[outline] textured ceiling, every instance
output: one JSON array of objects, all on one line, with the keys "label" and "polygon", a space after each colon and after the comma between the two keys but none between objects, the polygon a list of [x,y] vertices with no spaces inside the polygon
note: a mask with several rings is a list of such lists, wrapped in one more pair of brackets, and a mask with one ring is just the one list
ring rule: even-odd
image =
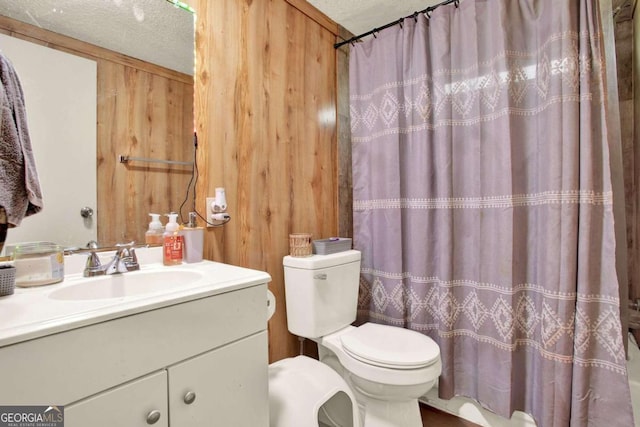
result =
[{"label": "textured ceiling", "polygon": [[[194,15],[178,8],[163,0],[0,0],[0,14],[137,58],[189,74],[193,74],[194,62]],[[438,3],[442,0],[306,0],[330,18],[354,34],[361,34]],[[613,0],[613,9],[617,21],[628,19],[633,15],[636,0]]]},{"label": "textured ceiling", "polygon": [[185,73],[193,74],[194,66],[194,17],[192,13],[178,8],[164,0],[0,0],[0,14],[52,31],[140,59]]},{"label": "textured ceiling", "polygon": [[[423,10],[443,0],[306,0],[332,19],[355,35],[364,33],[388,23],[409,15],[416,11]],[[632,18],[637,0],[612,0],[614,16],[618,22]]]},{"label": "textured ceiling", "polygon": [[424,10],[428,7],[441,2],[443,0],[323,0],[306,0],[334,21],[348,30],[355,35],[361,34],[409,15],[416,11]]}]

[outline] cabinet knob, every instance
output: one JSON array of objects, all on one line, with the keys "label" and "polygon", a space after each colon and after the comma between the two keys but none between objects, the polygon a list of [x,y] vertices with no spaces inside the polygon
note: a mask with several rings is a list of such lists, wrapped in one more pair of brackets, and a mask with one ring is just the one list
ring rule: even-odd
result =
[{"label": "cabinet knob", "polygon": [[183,399],[186,404],[191,404],[195,401],[196,397],[196,396],[195,392],[191,391],[190,391],[185,394]]},{"label": "cabinet knob", "polygon": [[146,420],[147,424],[154,424],[160,419],[161,415],[161,414],[159,410],[153,410],[147,414]]}]

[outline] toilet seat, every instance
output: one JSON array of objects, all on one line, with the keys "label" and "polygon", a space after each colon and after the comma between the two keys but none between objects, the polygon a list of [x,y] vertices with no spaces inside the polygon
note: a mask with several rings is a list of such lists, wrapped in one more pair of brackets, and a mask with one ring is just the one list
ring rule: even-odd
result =
[{"label": "toilet seat", "polygon": [[430,338],[418,332],[402,328],[372,323],[366,323],[358,327],[354,328],[340,337],[343,350],[350,356],[364,363],[375,366],[385,368],[403,370],[424,368],[437,362],[440,358],[439,346]]},{"label": "toilet seat", "polygon": [[[383,366],[373,363],[365,357],[355,357],[345,349],[341,338],[352,333],[357,329],[365,327],[365,331],[371,327],[366,323],[358,327],[351,325],[333,333],[314,340],[321,346],[333,353],[343,367],[349,372],[361,378],[382,384],[398,386],[410,386],[427,383],[437,378],[441,372],[442,364],[439,356],[430,364],[416,368],[406,366],[402,368]],[[377,325],[372,329],[375,333],[376,328],[384,325]],[[426,336],[422,336],[428,343],[430,339]],[[403,329],[389,326],[387,327],[394,329]],[[439,350],[438,346],[433,342],[434,347]],[[375,359],[372,355],[368,359]],[[324,360],[321,354],[320,361]],[[373,339],[374,343],[378,339]]]}]

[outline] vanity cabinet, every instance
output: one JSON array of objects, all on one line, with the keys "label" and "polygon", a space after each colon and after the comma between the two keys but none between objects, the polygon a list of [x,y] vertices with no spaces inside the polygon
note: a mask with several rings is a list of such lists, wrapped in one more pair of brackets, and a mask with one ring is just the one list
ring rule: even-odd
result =
[{"label": "vanity cabinet", "polygon": [[159,426],[166,427],[245,426],[268,427],[268,361],[266,283],[193,300],[185,301],[17,343],[0,348],[0,372],[3,376],[0,399],[3,405],[65,405],[65,427]]},{"label": "vanity cabinet", "polygon": [[253,426],[268,425],[268,410],[261,402],[266,400],[268,395],[266,366],[268,362],[265,350],[268,335],[264,332],[231,344],[219,350],[215,350],[168,369],[170,421],[171,426],[187,426],[191,427],[210,426],[228,427],[233,426]]},{"label": "vanity cabinet", "polygon": [[260,426],[268,416],[263,405],[259,404],[267,394],[264,380],[266,359],[265,351],[266,332],[262,332],[166,369],[65,407],[65,427],[109,427],[118,426],[141,427],[152,425],[157,427],[178,426],[182,427],[217,426]]},{"label": "vanity cabinet", "polygon": [[65,408],[65,427],[112,427],[116,426],[145,427],[151,424],[157,427],[169,427],[167,399],[167,376],[166,371],[161,371],[86,399]]}]

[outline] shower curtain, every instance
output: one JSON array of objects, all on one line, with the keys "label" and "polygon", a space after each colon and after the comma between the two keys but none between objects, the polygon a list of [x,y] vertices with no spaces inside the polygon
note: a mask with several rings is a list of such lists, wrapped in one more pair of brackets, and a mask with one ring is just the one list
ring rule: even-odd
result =
[{"label": "shower curtain", "polygon": [[443,368],[438,390],[442,398],[465,395],[507,418],[517,409],[532,414],[539,426],[633,426],[620,322],[607,128],[605,75],[597,0],[463,0],[457,5],[440,6],[428,16],[421,14],[351,47],[350,74],[354,203],[354,245],[363,253],[359,307],[360,319],[411,328],[431,336],[440,345]]}]

